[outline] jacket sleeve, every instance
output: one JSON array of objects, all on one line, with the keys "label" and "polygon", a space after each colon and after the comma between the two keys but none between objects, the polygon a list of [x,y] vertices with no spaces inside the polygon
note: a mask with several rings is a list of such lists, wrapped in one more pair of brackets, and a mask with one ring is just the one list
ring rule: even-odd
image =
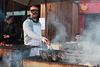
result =
[{"label": "jacket sleeve", "polygon": [[23,27],[24,33],[26,33],[30,38],[41,41],[42,39],[43,38],[34,33],[33,28],[33,26],[31,22],[26,21],[23,23]]},{"label": "jacket sleeve", "polygon": [[15,33],[10,35],[10,39],[11,38],[15,37],[18,38],[20,33],[19,32],[19,28],[17,24],[16,23],[14,24],[13,25],[15,29]]}]

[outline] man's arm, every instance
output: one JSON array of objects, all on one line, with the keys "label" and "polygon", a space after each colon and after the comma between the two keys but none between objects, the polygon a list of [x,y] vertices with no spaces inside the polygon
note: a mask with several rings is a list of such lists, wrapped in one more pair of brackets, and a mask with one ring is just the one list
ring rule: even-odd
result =
[{"label": "man's arm", "polygon": [[26,34],[31,38],[35,39],[36,40],[42,41],[42,37],[41,37],[38,35],[34,33],[32,23],[30,22],[25,21],[23,24],[23,29]]}]

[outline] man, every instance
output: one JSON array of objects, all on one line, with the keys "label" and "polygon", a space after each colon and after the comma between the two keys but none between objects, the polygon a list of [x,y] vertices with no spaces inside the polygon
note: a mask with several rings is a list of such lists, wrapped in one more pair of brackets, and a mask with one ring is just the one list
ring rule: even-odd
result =
[{"label": "man", "polygon": [[[24,44],[27,45],[40,46],[41,46],[41,41],[47,43],[47,41],[48,39],[44,37],[42,37],[41,32],[41,25],[39,21],[38,23],[38,20],[39,10],[37,6],[31,6],[29,11],[30,15],[30,17],[29,17],[25,20],[23,24],[24,38]],[[39,48],[32,48],[30,53],[30,57],[31,56],[41,55],[39,53]]]},{"label": "man", "polygon": [[80,33],[76,33],[75,36],[75,41],[81,40],[80,39],[80,35],[81,37]]},{"label": "man", "polygon": [[12,44],[17,45],[19,34],[19,29],[16,23],[13,22],[13,20],[12,16],[7,16],[6,19],[7,23],[5,28],[4,29],[4,36],[3,34],[4,42],[7,44]]},{"label": "man", "polygon": [[76,33],[74,37],[74,39],[73,37],[71,42],[80,42],[81,34],[80,33]]}]

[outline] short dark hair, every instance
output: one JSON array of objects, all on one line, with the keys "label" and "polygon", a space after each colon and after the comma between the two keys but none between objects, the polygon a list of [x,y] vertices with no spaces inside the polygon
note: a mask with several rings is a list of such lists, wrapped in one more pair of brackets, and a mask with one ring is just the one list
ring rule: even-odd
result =
[{"label": "short dark hair", "polygon": [[36,5],[33,5],[29,7],[31,8],[33,6],[38,8],[38,9],[40,8]]},{"label": "short dark hair", "polygon": [[6,16],[6,18],[4,19],[8,20],[12,18],[12,16]]},{"label": "short dark hair", "polygon": [[78,35],[82,35],[80,33],[76,33],[75,36]]}]

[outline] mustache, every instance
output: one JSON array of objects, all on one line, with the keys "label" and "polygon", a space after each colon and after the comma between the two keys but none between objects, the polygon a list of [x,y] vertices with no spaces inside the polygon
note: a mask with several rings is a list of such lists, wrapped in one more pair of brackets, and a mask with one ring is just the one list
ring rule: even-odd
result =
[{"label": "mustache", "polygon": [[40,13],[34,12],[30,12],[33,14],[38,14]]}]

